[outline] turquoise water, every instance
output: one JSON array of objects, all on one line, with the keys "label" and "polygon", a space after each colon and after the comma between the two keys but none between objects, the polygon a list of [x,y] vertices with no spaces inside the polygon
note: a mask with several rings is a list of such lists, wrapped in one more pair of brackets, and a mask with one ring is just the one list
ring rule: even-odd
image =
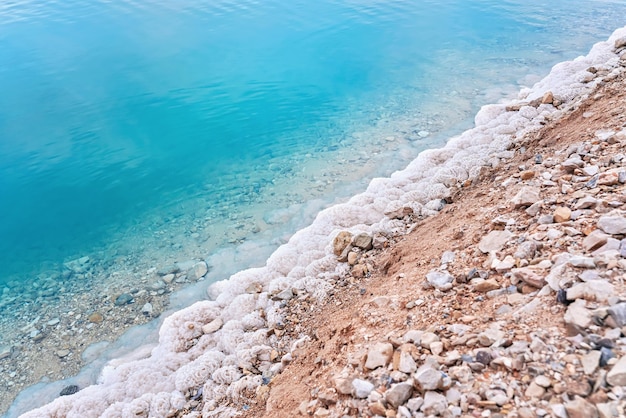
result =
[{"label": "turquoise water", "polygon": [[478,1],[332,0],[279,2],[274,0],[118,1],[3,1],[0,9],[0,284],[27,281],[36,275],[63,271],[62,262],[86,255],[103,258],[132,253],[156,259],[205,256],[218,249],[243,242],[261,231],[279,240],[310,220],[315,211],[291,210],[313,200],[315,209],[350,195],[375,175],[386,175],[410,161],[423,148],[440,144],[448,133],[468,126],[478,106],[507,96],[534,79],[527,74],[542,75],[557,62],[577,56],[625,22],[625,1]]}]

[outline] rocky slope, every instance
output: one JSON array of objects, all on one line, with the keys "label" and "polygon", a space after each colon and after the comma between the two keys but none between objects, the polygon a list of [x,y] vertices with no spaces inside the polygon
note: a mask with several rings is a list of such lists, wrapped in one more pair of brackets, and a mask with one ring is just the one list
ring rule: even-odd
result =
[{"label": "rocky slope", "polygon": [[[335,239],[336,254],[351,266],[349,275],[337,278],[335,292],[321,303],[305,295],[285,303],[285,332],[296,341],[286,370],[256,391],[256,402],[242,405],[248,416],[285,417],[299,416],[443,417],[621,417],[626,415],[626,177],[626,82],[624,72],[607,76],[590,67],[592,76],[604,78],[598,89],[569,108],[563,116],[514,144],[508,156],[483,169],[479,178],[458,185],[438,215],[422,220],[413,216],[410,209],[398,214],[412,230],[407,236],[374,239],[374,249],[346,234]],[[548,93],[542,101],[553,102]],[[189,417],[195,405],[188,404]]]}]

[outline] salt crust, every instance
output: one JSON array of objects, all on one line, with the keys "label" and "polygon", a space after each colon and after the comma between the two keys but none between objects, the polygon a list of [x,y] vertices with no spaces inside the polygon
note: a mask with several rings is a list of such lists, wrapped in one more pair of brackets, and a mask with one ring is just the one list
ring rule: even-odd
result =
[{"label": "salt crust", "polygon": [[[619,59],[614,48],[615,40],[626,35],[625,27],[615,31],[607,41],[596,43],[587,56],[555,65],[548,76],[530,88],[523,89],[513,103],[486,105],[476,114],[474,128],[450,139],[442,149],[424,151],[403,170],[393,173],[390,178],[372,180],[366,191],[341,204],[321,211],[310,226],[297,232],[291,239],[272,254],[263,268],[245,270],[209,287],[208,295],[215,300],[199,302],[168,317],[159,331],[159,342],[149,357],[120,364],[111,363],[104,368],[97,384],[86,388],[73,395],[61,397],[42,407],[21,415],[26,418],[59,417],[164,417],[171,408],[180,409],[185,403],[185,393],[201,387],[205,403],[201,416],[232,416],[238,411],[224,405],[231,401],[239,401],[244,392],[254,391],[263,382],[261,375],[243,375],[242,366],[254,364],[267,376],[280,372],[281,363],[270,362],[271,348],[277,346],[277,335],[268,336],[267,330],[281,327],[280,302],[272,300],[272,296],[291,287],[323,298],[331,286],[326,279],[341,273],[346,266],[337,262],[332,250],[332,240],[342,229],[357,233],[396,233],[402,230],[402,222],[384,217],[391,210],[409,205],[417,214],[428,215],[433,212],[422,207],[430,201],[446,197],[452,184],[477,177],[480,167],[494,161],[494,155],[504,157],[510,144],[527,133],[538,130],[547,119],[557,117],[562,111],[548,104],[533,107],[522,104],[542,97],[548,90],[566,107],[593,89],[598,82],[586,70],[592,66],[610,71],[618,66]],[[211,334],[203,334],[202,326],[219,317],[225,322],[221,329]],[[506,111],[507,105],[521,105],[520,111]],[[247,293],[251,286],[261,287],[261,293]]]}]

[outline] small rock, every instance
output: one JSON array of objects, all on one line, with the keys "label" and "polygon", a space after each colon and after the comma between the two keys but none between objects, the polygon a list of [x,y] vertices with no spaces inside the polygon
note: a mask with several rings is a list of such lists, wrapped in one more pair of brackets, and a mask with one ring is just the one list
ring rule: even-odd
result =
[{"label": "small rock", "polygon": [[59,349],[56,353],[59,358],[63,358],[69,355],[70,354],[70,350],[64,349],[60,350]]},{"label": "small rock", "polygon": [[574,207],[577,210],[593,208],[597,205],[597,200],[594,198],[590,196],[586,196],[578,200]]},{"label": "small rock", "polygon": [[400,359],[398,365],[398,370],[403,373],[410,374],[417,370],[416,364],[409,351],[404,350],[400,352]]},{"label": "small rock", "polygon": [[344,377],[335,377],[333,380],[335,388],[336,388],[337,392],[343,395],[348,395],[352,394],[353,389],[352,380],[348,378]]},{"label": "small rock", "polygon": [[537,189],[529,187],[523,187],[513,198],[511,201],[516,209],[530,206],[540,201],[539,192]]},{"label": "small rock", "polygon": [[626,354],[620,358],[620,359],[612,368],[608,373],[606,377],[606,382],[613,386],[626,386]]},{"label": "small rock", "polygon": [[439,337],[435,334],[431,332],[426,332],[421,335],[420,345],[422,346],[422,347],[430,349],[431,344],[435,342],[439,342],[440,341]]},{"label": "small rock", "polygon": [[503,331],[493,328],[488,328],[477,336],[479,344],[485,347],[490,346],[503,339],[505,334]]},{"label": "small rock", "polygon": [[555,222],[560,223],[565,222],[570,220],[571,216],[572,213],[570,209],[566,207],[557,207],[553,214],[553,218]]},{"label": "small rock", "polygon": [[365,365],[366,368],[372,370],[377,368],[386,366],[389,362],[393,354],[393,347],[391,343],[377,343],[372,346],[368,351],[367,358]]},{"label": "small rock", "polygon": [[483,237],[478,246],[481,252],[485,253],[496,252],[501,250],[507,243],[512,236],[512,233],[506,230],[501,231],[493,230],[488,234],[484,237]]},{"label": "small rock", "polygon": [[102,323],[104,319],[103,316],[103,315],[98,312],[94,312],[89,315],[87,319],[88,319],[89,322],[94,323]]},{"label": "small rock", "polygon": [[590,301],[598,301],[605,302],[609,300],[607,299],[615,294],[614,286],[606,280],[594,280],[590,282],[577,283],[567,290],[567,300],[584,299]]},{"label": "small rock", "polygon": [[438,416],[442,414],[447,410],[448,404],[446,397],[441,394],[437,392],[431,391],[427,391],[424,396],[424,402],[420,410],[426,415],[431,415]]},{"label": "small rock", "polygon": [[527,170],[520,173],[520,178],[523,180],[527,180],[531,179],[535,176],[535,172],[530,170]]},{"label": "small rock", "polygon": [[485,366],[489,366],[492,360],[492,356],[490,352],[483,350],[481,350],[476,353],[476,361],[485,365]]},{"label": "small rock", "polygon": [[417,382],[422,389],[426,391],[431,390],[436,390],[440,388],[443,382],[443,377],[441,372],[432,368],[426,365],[420,367],[417,371],[414,376]]},{"label": "small rock", "polygon": [[478,292],[488,292],[492,290],[498,289],[500,288],[500,284],[494,279],[483,280],[481,279],[477,279],[477,281],[472,283],[473,285],[474,290]]},{"label": "small rock", "polygon": [[65,387],[64,387],[59,394],[59,396],[66,396],[71,395],[76,393],[81,389],[76,385],[69,385]]},{"label": "small rock", "polygon": [[354,396],[361,399],[367,398],[374,388],[374,385],[368,381],[360,379],[354,379],[352,382]]},{"label": "small rock", "polygon": [[12,347],[10,346],[0,346],[0,360],[10,357],[12,353]]},{"label": "small rock", "polygon": [[534,378],[533,382],[540,386],[544,388],[549,388],[552,384],[549,378],[544,375],[540,375]]},{"label": "small rock", "polygon": [[533,380],[528,387],[525,392],[525,396],[529,398],[542,398],[545,393],[545,388],[539,385],[534,381]]},{"label": "small rock", "polygon": [[223,320],[219,317],[201,327],[204,334],[211,334],[219,330],[223,325]]},{"label": "small rock", "polygon": [[128,304],[135,302],[134,301],[133,297],[129,294],[127,293],[123,293],[117,297],[114,303],[117,306],[122,306]]},{"label": "small rock", "polygon": [[208,267],[206,263],[207,262],[202,261],[195,263],[187,272],[187,277],[191,280],[197,280],[205,276],[208,271]]},{"label": "small rock", "polygon": [[577,299],[571,304],[569,306],[564,316],[565,323],[572,328],[572,331],[577,332],[584,332],[592,323],[592,316],[591,311],[587,310],[585,301],[582,299]]},{"label": "small rock", "polygon": [[578,396],[574,400],[566,403],[565,406],[567,413],[568,418],[598,418],[598,412],[595,406],[584,399]]},{"label": "small rock", "polygon": [[455,278],[446,271],[442,272],[437,271],[433,270],[426,274],[427,281],[434,287],[442,291],[446,291],[452,288],[452,284]]},{"label": "small rock", "polygon": [[407,383],[400,383],[395,385],[389,390],[385,394],[385,400],[395,408],[403,404],[411,397],[413,390],[412,384]]},{"label": "small rock", "polygon": [[173,264],[172,265],[168,265],[158,270],[157,274],[161,276],[165,276],[170,274],[174,274],[180,271],[179,267],[177,265]]},{"label": "small rock", "polygon": [[333,251],[336,256],[340,256],[346,247],[351,244],[352,238],[352,234],[347,231],[342,231],[333,239]]},{"label": "small rock", "polygon": [[365,233],[361,233],[357,235],[352,239],[352,245],[366,251],[371,250],[373,247],[372,243],[373,241],[372,237]]},{"label": "small rock", "polygon": [[149,303],[145,303],[142,308],[142,313],[146,315],[151,315],[153,311],[153,307],[151,303],[147,302]]},{"label": "small rock", "polygon": [[532,270],[528,268],[519,268],[517,269],[513,269],[511,272],[514,278],[536,288],[542,288],[546,283],[545,278],[539,275]]},{"label": "small rock", "polygon": [[569,260],[568,263],[573,266],[575,267],[586,268],[595,268],[596,266],[594,259],[590,257],[581,256],[577,255],[573,255]]},{"label": "small rock", "polygon": [[582,243],[585,250],[590,252],[598,249],[607,243],[609,236],[601,231],[599,230],[595,230],[588,235],[588,236],[584,238]]},{"label": "small rock", "polygon": [[583,367],[583,370],[586,375],[591,375],[597,370],[600,360],[602,353],[597,350],[593,350],[581,357],[581,363]]}]

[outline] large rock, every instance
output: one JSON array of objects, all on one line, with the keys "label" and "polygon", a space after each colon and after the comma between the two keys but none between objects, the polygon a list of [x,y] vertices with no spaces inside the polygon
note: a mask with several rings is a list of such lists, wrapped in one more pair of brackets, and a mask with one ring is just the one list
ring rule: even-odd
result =
[{"label": "large rock", "polygon": [[601,217],[598,221],[597,226],[603,231],[608,234],[614,235],[619,234],[626,234],[626,218],[619,216],[613,216],[607,215]]},{"label": "large rock", "polygon": [[613,367],[608,373],[606,379],[609,384],[613,386],[626,386],[626,355],[624,355]]},{"label": "large rock", "polygon": [[352,239],[352,234],[347,231],[342,231],[333,239],[333,251],[336,256],[341,256],[345,248],[351,243]]},{"label": "large rock", "polygon": [[480,250],[484,253],[496,252],[501,250],[506,244],[512,236],[513,234],[506,230],[501,231],[495,230],[492,231],[484,237],[483,237],[478,246]]},{"label": "large rock", "polygon": [[586,299],[584,300],[604,302],[608,300],[608,298],[615,295],[615,290],[612,284],[605,280],[594,280],[589,282],[578,283],[567,290],[567,300]]},{"label": "large rock", "polygon": [[377,368],[386,366],[389,362],[393,354],[393,347],[391,343],[377,343],[372,346],[368,351],[367,355],[367,359],[365,365],[366,368],[372,370]]},{"label": "large rock", "polygon": [[389,390],[385,394],[385,400],[395,408],[397,408],[401,405],[405,403],[411,396],[413,389],[412,385],[408,383],[400,383],[395,385]]}]

